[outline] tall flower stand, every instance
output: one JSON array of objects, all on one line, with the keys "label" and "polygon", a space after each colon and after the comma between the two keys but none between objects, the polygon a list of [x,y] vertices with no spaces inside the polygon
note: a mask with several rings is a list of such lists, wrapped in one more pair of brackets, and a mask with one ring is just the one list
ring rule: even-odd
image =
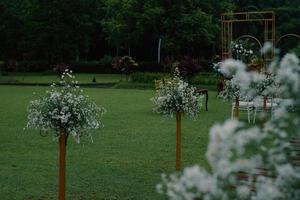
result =
[{"label": "tall flower stand", "polygon": [[59,200],[65,200],[66,181],[65,180],[66,175],[65,177],[66,166],[66,149],[67,139],[67,135],[66,131],[62,131],[60,136],[59,139],[59,176]]},{"label": "tall flower stand", "polygon": [[239,119],[240,117],[240,113],[239,106],[240,108],[239,103],[239,97],[236,97],[235,100],[235,115],[236,119]]},{"label": "tall flower stand", "polygon": [[182,113],[178,112],[176,114],[176,123],[177,135],[176,152],[176,169],[178,172],[181,168],[181,114]]}]

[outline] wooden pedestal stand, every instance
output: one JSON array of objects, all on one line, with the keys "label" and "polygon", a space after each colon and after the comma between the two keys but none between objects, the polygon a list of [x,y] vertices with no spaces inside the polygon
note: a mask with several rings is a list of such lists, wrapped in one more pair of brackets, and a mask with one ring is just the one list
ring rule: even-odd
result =
[{"label": "wooden pedestal stand", "polygon": [[67,139],[67,135],[66,131],[62,131],[60,136],[59,139],[59,176],[59,200],[65,200],[65,191],[66,185],[65,180],[66,162],[66,149]]},{"label": "wooden pedestal stand", "polygon": [[178,112],[176,114],[176,122],[177,136],[176,153],[176,169],[178,172],[181,168],[181,114],[182,113]]},{"label": "wooden pedestal stand", "polygon": [[266,113],[267,111],[267,98],[268,97],[264,96],[263,103],[263,108]]},{"label": "wooden pedestal stand", "polygon": [[239,97],[236,97],[235,100],[235,115],[236,119],[239,119],[240,115],[239,104]]}]

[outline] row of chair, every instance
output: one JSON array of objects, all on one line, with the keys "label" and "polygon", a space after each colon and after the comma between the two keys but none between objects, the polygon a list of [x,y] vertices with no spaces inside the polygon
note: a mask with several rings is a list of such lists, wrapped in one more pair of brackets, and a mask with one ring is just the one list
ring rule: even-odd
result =
[{"label": "row of chair", "polygon": [[[253,113],[253,117],[252,122],[255,123],[257,112],[269,111],[271,114],[272,115],[273,110],[276,109],[283,100],[284,99],[276,98],[269,98],[259,97],[261,98],[257,98],[254,100],[247,100],[247,98],[243,99],[240,99],[239,102],[238,109],[241,111],[247,111],[248,123],[251,123],[251,116]],[[236,103],[234,100],[232,103],[231,116],[232,119],[234,117],[234,113],[236,109]]]}]

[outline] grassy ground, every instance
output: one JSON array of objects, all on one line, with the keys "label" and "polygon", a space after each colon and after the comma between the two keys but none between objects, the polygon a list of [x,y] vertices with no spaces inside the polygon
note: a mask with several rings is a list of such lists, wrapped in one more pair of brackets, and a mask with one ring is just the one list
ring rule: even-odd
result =
[{"label": "grassy ground", "polygon": [[[57,82],[58,80],[58,76],[54,74],[33,73],[10,73],[4,76],[0,74],[0,82],[6,82],[27,83],[35,83],[33,84],[40,83],[48,83]],[[121,75],[117,74],[87,74],[81,73],[79,74],[75,74],[77,80],[81,83],[92,83],[93,77],[95,77],[96,81],[96,83],[115,83],[120,81],[121,77]]]},{"label": "grassy ground", "polygon": [[[67,199],[78,200],[119,199],[136,200],[147,199],[152,200],[165,198],[156,193],[155,186],[160,180],[160,173],[173,173],[175,166],[175,119],[166,119],[159,115],[152,113],[152,104],[149,99],[153,96],[154,92],[150,90],[93,89],[85,89],[86,93],[95,101],[106,108],[107,112],[103,118],[105,128],[94,133],[94,144],[89,139],[83,138],[82,143],[78,145],[70,138],[68,143],[67,164]],[[0,86],[0,153],[0,199],[5,200],[15,199],[19,200],[57,199],[58,175],[58,143],[52,140],[51,135],[44,137],[40,136],[38,132],[29,130],[23,131],[26,121],[26,107],[29,101],[36,97],[33,92],[40,94],[44,92],[46,88],[38,87]],[[209,109],[207,113],[203,108],[198,120],[194,121],[184,117],[182,126],[183,132],[182,157],[184,166],[199,164],[206,167],[205,154],[207,145],[209,128],[216,122],[221,122],[230,116],[230,105],[216,98],[216,93],[209,92]]]}]

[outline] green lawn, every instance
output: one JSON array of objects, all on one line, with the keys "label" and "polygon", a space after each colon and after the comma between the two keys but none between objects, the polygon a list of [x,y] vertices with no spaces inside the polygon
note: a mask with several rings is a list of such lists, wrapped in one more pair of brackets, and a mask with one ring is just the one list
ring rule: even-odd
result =
[{"label": "green lawn", "polygon": [[[4,76],[0,74],[0,82],[6,82],[27,83],[35,83],[33,84],[40,83],[49,83],[56,82],[59,80],[57,75],[53,74],[33,73],[10,73]],[[87,74],[83,73],[77,74],[75,72],[76,80],[77,80],[81,83],[92,83],[93,77],[95,77],[96,81],[96,83],[114,83],[119,82],[121,78],[121,74]]]},{"label": "green lawn", "polygon": [[[92,144],[88,138],[83,138],[82,143],[78,145],[70,137],[68,146],[67,159],[67,199],[77,200],[120,199],[135,200],[147,199],[152,200],[164,198],[156,193],[155,186],[160,180],[160,174],[164,172],[169,173],[173,172],[175,167],[175,142],[176,138],[175,119],[166,119],[152,112],[152,104],[150,100],[155,91],[149,90],[90,89],[85,89],[86,93],[99,105],[103,105],[108,111],[103,118],[105,129],[95,132]],[[58,175],[58,143],[53,141],[51,135],[44,137],[40,136],[38,132],[29,130],[23,131],[26,121],[26,107],[31,99],[35,98],[34,92],[39,94],[44,92],[47,88],[41,87],[0,86],[0,142],[0,199],[5,200],[15,199],[20,200],[57,199]],[[198,120],[194,121],[183,117],[183,141],[182,150],[183,166],[198,164],[206,167],[205,155],[208,139],[208,132],[213,123],[223,121],[230,116],[230,105],[216,98],[216,93],[209,92],[209,109],[207,113],[203,108]]]}]

